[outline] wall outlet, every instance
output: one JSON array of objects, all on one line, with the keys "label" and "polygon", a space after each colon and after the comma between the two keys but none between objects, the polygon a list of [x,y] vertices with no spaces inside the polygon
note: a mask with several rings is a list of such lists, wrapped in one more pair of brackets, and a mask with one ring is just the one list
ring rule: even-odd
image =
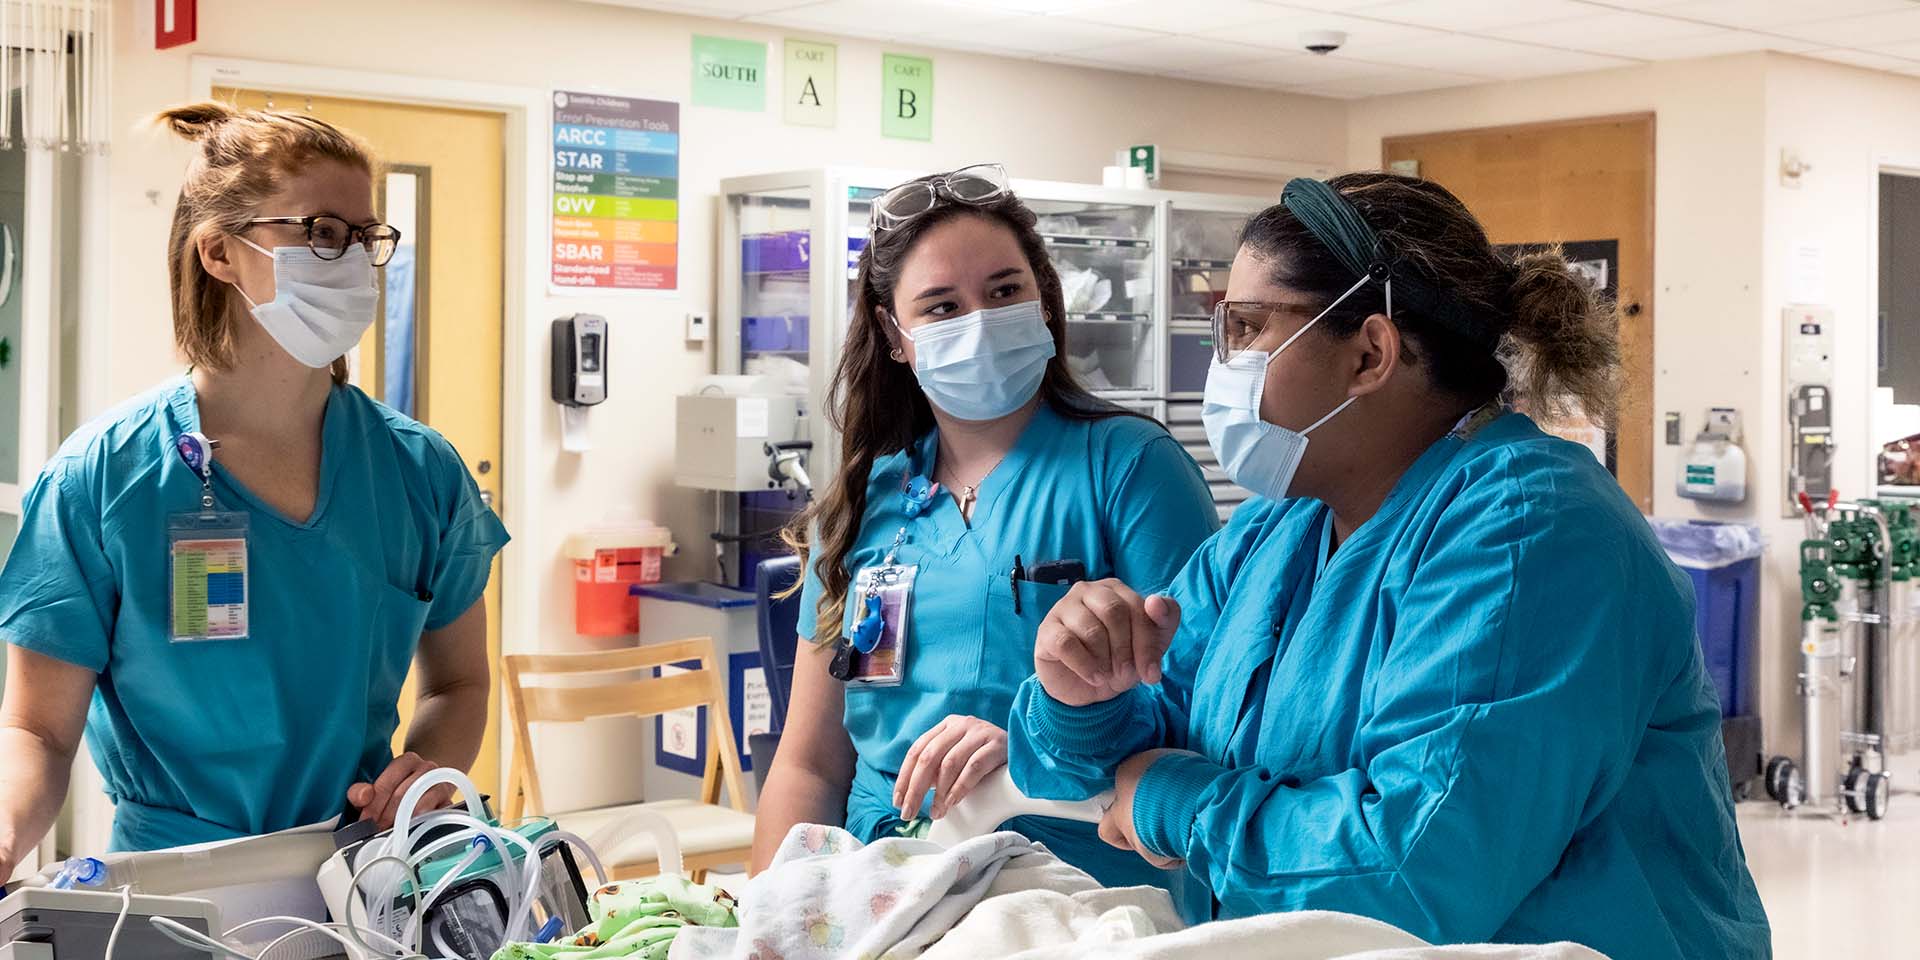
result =
[{"label": "wall outlet", "polygon": [[686,316],[686,340],[691,343],[705,343],[709,338],[709,325],[707,317],[703,314],[689,312]]}]

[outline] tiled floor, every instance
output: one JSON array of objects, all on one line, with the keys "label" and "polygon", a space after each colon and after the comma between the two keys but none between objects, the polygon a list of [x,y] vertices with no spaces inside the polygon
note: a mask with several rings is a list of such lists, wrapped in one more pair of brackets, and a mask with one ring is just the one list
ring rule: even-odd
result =
[{"label": "tiled floor", "polygon": [[1910,756],[1891,763],[1895,786],[1917,792],[1894,794],[1886,819],[1873,823],[1860,816],[1846,820],[1804,812],[1789,815],[1765,800],[1740,805],[1739,823],[1747,858],[1769,915],[1777,960],[1911,960],[1920,956],[1920,757]]}]

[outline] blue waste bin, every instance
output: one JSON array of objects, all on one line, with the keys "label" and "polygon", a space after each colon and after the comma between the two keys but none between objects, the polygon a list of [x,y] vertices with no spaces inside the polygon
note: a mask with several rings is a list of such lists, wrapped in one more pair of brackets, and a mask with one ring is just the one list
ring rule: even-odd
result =
[{"label": "blue waste bin", "polygon": [[1758,710],[1758,659],[1760,560],[1764,547],[1758,526],[1693,520],[1654,520],[1650,521],[1667,555],[1691,577],[1694,586],[1697,635],[1702,646],[1707,671],[1720,700],[1723,715],[1729,717],[1754,715]]}]

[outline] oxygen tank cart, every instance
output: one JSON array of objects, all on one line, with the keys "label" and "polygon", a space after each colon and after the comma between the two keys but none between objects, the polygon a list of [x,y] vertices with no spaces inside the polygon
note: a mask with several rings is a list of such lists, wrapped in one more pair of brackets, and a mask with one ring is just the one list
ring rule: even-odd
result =
[{"label": "oxygen tank cart", "polygon": [[1767,765],[1765,781],[1768,794],[1788,810],[1803,806],[1866,814],[1871,821],[1884,818],[1892,792],[1885,760],[1890,743],[1910,741],[1914,735],[1912,620],[1907,614],[1920,539],[1908,509],[1868,502],[1815,507],[1804,498],[1810,535],[1800,545],[1800,574],[1802,594],[1801,669],[1796,686],[1803,710],[1801,758],[1774,756]]}]

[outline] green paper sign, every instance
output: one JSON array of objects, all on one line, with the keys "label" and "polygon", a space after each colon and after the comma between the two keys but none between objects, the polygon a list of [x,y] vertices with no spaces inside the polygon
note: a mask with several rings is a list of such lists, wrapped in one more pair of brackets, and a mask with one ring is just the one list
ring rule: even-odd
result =
[{"label": "green paper sign", "polygon": [[885,53],[883,61],[882,134],[891,138],[928,141],[932,139],[933,82],[932,59]]},{"label": "green paper sign", "polygon": [[693,105],[750,111],[764,111],[765,105],[767,51],[765,43],[694,35],[692,39]]},{"label": "green paper sign", "polygon": [[837,49],[836,45],[788,39],[785,43],[784,88],[785,92],[784,119],[791,124],[832,128],[837,123]]}]

